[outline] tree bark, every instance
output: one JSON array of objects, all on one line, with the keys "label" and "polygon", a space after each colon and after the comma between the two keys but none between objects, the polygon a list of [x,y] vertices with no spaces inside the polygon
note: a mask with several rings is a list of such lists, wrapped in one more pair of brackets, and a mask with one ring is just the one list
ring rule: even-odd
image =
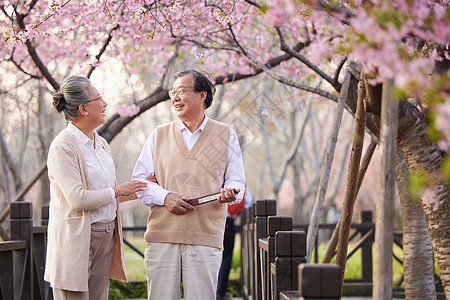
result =
[{"label": "tree bark", "polygon": [[424,178],[424,183],[421,194],[421,203],[426,218],[435,256],[437,261],[444,290],[447,299],[450,299],[450,257],[450,187],[443,174],[442,167],[443,158],[441,153],[427,137],[427,126],[423,115],[416,107],[405,101],[401,101],[399,105],[399,119],[398,142],[399,149],[407,164],[409,171],[413,174],[421,173]]},{"label": "tree bark", "polygon": [[396,176],[397,188],[401,202],[403,233],[403,262],[405,289],[405,293],[406,299],[429,299],[431,300],[436,299],[436,291],[434,283],[434,265],[432,245],[428,231],[424,213],[423,212],[420,201],[412,199],[408,187],[408,171],[406,163],[398,151],[396,162]]},{"label": "tree bark", "polygon": [[380,176],[378,194],[376,202],[375,243],[375,254],[373,288],[372,294],[374,299],[392,299],[392,250],[393,246],[394,218],[395,178],[395,157],[397,150],[397,134],[398,110],[398,105],[396,101],[393,97],[393,80],[384,80],[383,87],[381,113],[381,136],[380,143],[381,161]]}]

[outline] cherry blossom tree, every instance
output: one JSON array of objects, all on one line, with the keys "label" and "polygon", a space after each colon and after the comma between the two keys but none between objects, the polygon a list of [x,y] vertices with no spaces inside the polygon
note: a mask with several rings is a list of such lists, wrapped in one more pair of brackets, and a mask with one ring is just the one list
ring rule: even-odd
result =
[{"label": "cherry blossom tree", "polygon": [[[36,81],[49,91],[59,88],[58,82],[70,71],[90,76],[107,57],[113,58],[132,74],[136,74],[149,67],[146,60],[150,54],[153,59],[151,67],[161,80],[148,95],[129,108],[119,107],[118,112],[99,130],[109,141],[127,124],[157,103],[168,100],[167,91],[169,82],[177,61],[188,55],[193,55],[212,75],[216,84],[225,84],[251,77],[266,76],[306,93],[312,98],[337,101],[341,92],[345,66],[349,60],[358,62],[366,75],[368,94],[364,102],[367,114],[366,132],[377,139],[380,123],[382,81],[389,79],[394,81],[394,95],[399,101],[398,132],[398,149],[406,163],[411,182],[416,182],[412,190],[415,197],[420,198],[444,287],[446,296],[450,298],[449,238],[450,167],[449,77],[450,5],[446,0],[391,1],[325,0],[284,0],[256,1],[252,0],[182,1],[111,0],[95,1],[89,0],[71,1],[7,0],[0,4],[0,36],[2,43],[0,50],[0,70],[15,70],[1,73],[0,90],[7,92],[17,90],[30,81]],[[352,74],[346,96],[346,110],[355,114],[359,74]]]}]

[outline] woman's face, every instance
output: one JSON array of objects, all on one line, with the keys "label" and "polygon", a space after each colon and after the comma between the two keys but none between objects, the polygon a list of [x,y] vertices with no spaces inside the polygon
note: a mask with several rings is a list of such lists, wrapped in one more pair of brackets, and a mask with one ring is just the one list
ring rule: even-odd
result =
[{"label": "woman's face", "polygon": [[85,113],[86,111],[87,115],[85,115],[87,121],[95,128],[105,123],[106,119],[105,111],[107,104],[103,99],[103,98],[95,87],[91,85],[87,90],[88,94],[88,103],[84,105]]}]

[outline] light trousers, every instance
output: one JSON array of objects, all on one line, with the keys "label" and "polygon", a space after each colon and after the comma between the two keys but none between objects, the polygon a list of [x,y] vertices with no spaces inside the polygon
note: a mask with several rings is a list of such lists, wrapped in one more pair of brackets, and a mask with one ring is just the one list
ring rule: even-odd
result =
[{"label": "light trousers", "polygon": [[168,300],[177,300],[181,299],[181,285],[182,283],[185,300],[214,300],[216,297],[216,293],[219,267],[221,263],[222,251],[218,248],[194,245],[163,243],[146,243],[145,256],[144,262],[147,275],[148,293],[148,300],[155,300],[163,299]]},{"label": "light trousers", "polygon": [[109,277],[114,248],[114,221],[109,223],[95,223],[91,224],[91,234],[89,260],[89,274],[88,285],[89,291],[81,292],[58,289],[53,288],[53,292],[54,300],[108,300]]}]

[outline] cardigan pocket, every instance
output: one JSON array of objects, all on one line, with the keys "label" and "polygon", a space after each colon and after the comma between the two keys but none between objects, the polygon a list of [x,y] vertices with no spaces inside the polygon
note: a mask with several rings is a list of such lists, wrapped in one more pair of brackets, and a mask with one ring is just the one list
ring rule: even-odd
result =
[{"label": "cardigan pocket", "polygon": [[83,219],[83,217],[79,216],[81,217],[66,217],[66,222],[69,224],[81,224]]}]

